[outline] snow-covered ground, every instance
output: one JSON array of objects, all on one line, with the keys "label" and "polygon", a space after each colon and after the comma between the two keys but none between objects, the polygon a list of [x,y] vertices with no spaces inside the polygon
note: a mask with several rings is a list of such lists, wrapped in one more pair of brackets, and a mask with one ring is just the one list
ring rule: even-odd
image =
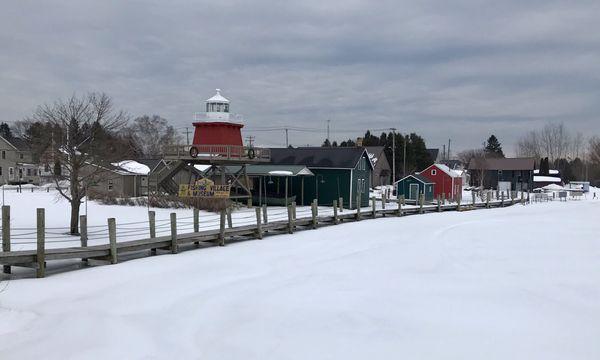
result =
[{"label": "snow-covered ground", "polygon": [[[151,358],[248,359],[600,359],[600,200],[589,200],[540,203],[524,206],[463,212],[451,212],[363,221],[228,245],[129,261],[112,266],[101,266],[34,279],[15,280],[0,283],[0,359]],[[122,215],[132,210],[124,207]]]}]

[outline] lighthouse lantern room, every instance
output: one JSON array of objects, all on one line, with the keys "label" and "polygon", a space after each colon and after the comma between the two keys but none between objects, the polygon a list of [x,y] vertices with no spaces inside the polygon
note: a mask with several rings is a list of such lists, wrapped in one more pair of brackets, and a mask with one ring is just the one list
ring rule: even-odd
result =
[{"label": "lighthouse lantern room", "polygon": [[206,145],[243,146],[241,131],[243,125],[237,119],[232,121],[232,114],[230,114],[230,101],[220,93],[220,89],[216,89],[216,94],[212,97],[206,100],[206,113],[202,120],[192,123],[195,128],[193,140],[193,149],[201,148]]}]

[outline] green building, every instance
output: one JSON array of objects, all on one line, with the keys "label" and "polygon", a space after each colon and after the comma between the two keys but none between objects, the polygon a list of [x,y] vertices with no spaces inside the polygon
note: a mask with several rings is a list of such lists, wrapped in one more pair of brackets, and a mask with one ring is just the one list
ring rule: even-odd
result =
[{"label": "green building", "polygon": [[316,198],[319,205],[331,206],[334,201],[341,197],[345,208],[356,208],[357,195],[360,193],[362,207],[369,205],[370,176],[373,169],[372,164],[365,149],[360,147],[304,147],[300,148],[271,148],[271,165],[302,165],[309,169],[314,176],[308,177],[290,177],[289,191],[294,196],[297,204],[308,205]]},{"label": "green building", "polygon": [[398,197],[403,196],[409,200],[418,200],[419,194],[424,194],[425,201],[433,201],[434,197],[434,183],[427,178],[419,174],[411,174],[399,180],[395,183],[396,187],[396,193]]}]

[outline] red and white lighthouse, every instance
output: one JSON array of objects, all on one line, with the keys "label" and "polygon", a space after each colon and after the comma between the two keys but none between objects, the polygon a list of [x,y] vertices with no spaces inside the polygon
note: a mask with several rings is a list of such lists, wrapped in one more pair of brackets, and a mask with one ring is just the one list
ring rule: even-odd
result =
[{"label": "red and white lighthouse", "polygon": [[212,97],[206,100],[206,112],[200,116],[196,115],[195,119],[201,121],[196,121],[192,124],[195,128],[193,140],[193,144],[194,148],[202,148],[208,145],[220,145],[242,147],[243,145],[241,133],[241,128],[244,126],[241,121],[230,113],[230,101],[220,94],[220,89],[216,89],[216,94]]}]

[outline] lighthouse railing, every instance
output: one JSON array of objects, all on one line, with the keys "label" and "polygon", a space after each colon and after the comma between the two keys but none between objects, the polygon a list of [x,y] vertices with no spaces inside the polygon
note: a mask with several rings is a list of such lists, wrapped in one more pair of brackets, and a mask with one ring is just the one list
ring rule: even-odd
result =
[{"label": "lighthouse railing", "polygon": [[164,157],[167,159],[192,159],[218,161],[223,160],[242,161],[246,160],[251,161],[270,161],[270,148],[250,147],[231,145],[221,145],[217,144],[209,145],[191,145],[169,145],[164,148]]}]

